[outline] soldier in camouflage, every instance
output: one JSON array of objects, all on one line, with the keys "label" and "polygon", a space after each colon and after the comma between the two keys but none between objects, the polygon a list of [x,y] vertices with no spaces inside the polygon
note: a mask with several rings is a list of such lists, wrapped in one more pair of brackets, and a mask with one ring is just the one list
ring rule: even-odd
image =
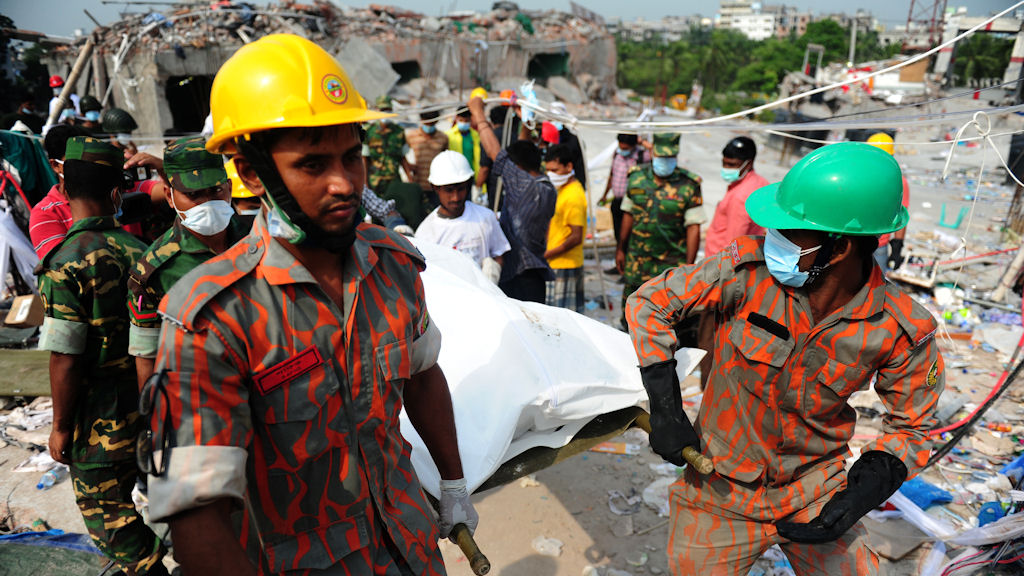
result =
[{"label": "soldier in camouflage", "polygon": [[629,171],[627,192],[622,203],[623,216],[616,256],[616,268],[623,274],[624,286],[622,297],[622,308],[624,312],[626,298],[647,281],[668,269],[695,261],[700,239],[700,225],[706,221],[701,194],[701,177],[677,165],[680,135],[676,134],[658,134],[653,137],[652,163],[636,166]]},{"label": "soldier in camouflage", "polygon": [[126,277],[146,246],[119,227],[113,215],[120,203],[123,157],[120,151],[105,141],[87,137],[73,137],[67,143],[64,167],[65,187],[75,221],[64,240],[45,257],[38,268],[40,292],[46,315],[40,338],[40,348],[51,352],[50,371],[54,421],[48,445],[54,460],[69,465],[76,500],[88,530],[97,547],[130,574],[168,574],[160,561],[166,550],[135,509],[130,493],[136,484],[135,440],[140,428],[136,374],[128,352],[128,318],[124,303],[127,296]]},{"label": "soldier in camouflage", "polygon": [[161,299],[182,276],[213,256],[222,252],[246,235],[248,231],[231,206],[231,183],[225,170],[222,157],[205,151],[205,138],[199,136],[178,139],[168,145],[158,168],[171,190],[166,202],[178,214],[173,226],[150,246],[130,271],[128,285],[131,293],[128,302],[131,322],[128,353],[135,357],[140,388],[152,373],[159,337],[160,321],[157,311]]},{"label": "soldier in camouflage", "polygon": [[[400,181],[399,167],[403,168],[411,179],[415,177],[415,168],[406,158],[408,147],[402,127],[391,121],[385,120],[368,124],[366,128],[366,138],[363,149],[363,154],[365,158],[368,187],[379,195],[384,194],[393,181]],[[390,100],[385,95],[377,100],[377,107],[383,111],[391,111]]]}]

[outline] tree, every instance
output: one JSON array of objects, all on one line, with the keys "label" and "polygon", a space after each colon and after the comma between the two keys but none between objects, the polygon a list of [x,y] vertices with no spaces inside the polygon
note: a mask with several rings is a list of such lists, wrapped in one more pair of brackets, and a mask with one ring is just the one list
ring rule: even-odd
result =
[{"label": "tree", "polygon": [[1012,36],[1002,36],[987,33],[983,34],[974,34],[956,45],[954,55],[954,73],[959,76],[961,85],[968,85],[971,80],[978,81],[994,78],[1001,79],[1009,62],[1014,40]]},{"label": "tree", "polygon": [[807,25],[806,33],[798,39],[797,44],[802,54],[810,43],[821,45],[825,48],[824,62],[845,62],[848,57],[849,41],[848,43],[849,32],[833,20],[827,19],[812,22]]}]

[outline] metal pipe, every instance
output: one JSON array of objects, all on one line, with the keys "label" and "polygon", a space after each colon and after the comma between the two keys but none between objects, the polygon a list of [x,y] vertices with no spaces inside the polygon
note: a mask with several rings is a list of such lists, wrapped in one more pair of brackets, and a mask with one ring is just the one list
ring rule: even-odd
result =
[{"label": "metal pipe", "polygon": [[59,96],[59,106],[50,111],[46,124],[47,127],[54,125],[61,112],[69,103],[74,84],[76,83],[83,70],[85,64],[88,60],[94,47],[94,38],[91,34],[80,53],[69,75]]}]

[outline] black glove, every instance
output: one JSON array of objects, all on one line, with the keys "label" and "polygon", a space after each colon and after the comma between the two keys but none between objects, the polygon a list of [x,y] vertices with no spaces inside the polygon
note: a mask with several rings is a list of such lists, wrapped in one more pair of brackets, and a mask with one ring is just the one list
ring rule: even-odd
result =
[{"label": "black glove", "polygon": [[676,372],[676,359],[640,368],[642,380],[650,401],[650,421],[651,427],[650,444],[655,453],[667,461],[678,466],[686,465],[681,453],[684,447],[691,446],[700,452],[700,440],[691,423],[683,411],[681,393]]},{"label": "black glove", "polygon": [[904,261],[902,253],[904,243],[903,239],[893,238],[889,242],[889,246],[890,252],[888,262],[891,269],[898,269]]},{"label": "black glove", "polygon": [[908,473],[906,466],[896,457],[883,451],[868,451],[852,467],[847,478],[847,488],[837,493],[823,508],[819,516],[808,523],[779,522],[775,524],[779,535],[791,541],[810,544],[817,544],[835,541],[849,530],[866,514],[886,501],[903,483]]}]

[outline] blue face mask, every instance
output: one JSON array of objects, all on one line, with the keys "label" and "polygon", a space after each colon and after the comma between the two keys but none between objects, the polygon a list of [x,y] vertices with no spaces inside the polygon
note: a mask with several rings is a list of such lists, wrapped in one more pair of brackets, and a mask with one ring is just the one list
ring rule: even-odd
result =
[{"label": "blue face mask", "polygon": [[629,156],[633,153],[634,149],[631,148],[629,149],[616,148],[618,154],[624,157],[628,157]]},{"label": "blue face mask", "polygon": [[558,122],[554,121],[550,123],[559,131],[563,130],[564,126],[563,122]]},{"label": "blue face mask", "polygon": [[652,167],[655,175],[663,178],[671,175],[675,170],[677,166],[677,159],[673,157],[654,157],[652,160]]},{"label": "blue face mask", "polygon": [[460,132],[464,133],[469,132],[471,127],[469,122],[468,124],[468,122],[457,121],[457,127]]},{"label": "blue face mask", "polygon": [[88,111],[85,113],[85,117],[88,121],[97,122],[100,120],[100,115],[99,111]]},{"label": "blue face mask", "polygon": [[746,167],[747,163],[746,161],[738,168],[721,168],[720,173],[722,179],[728,183],[734,182],[740,179],[742,170]]},{"label": "blue face mask", "polygon": [[421,126],[424,133],[428,134],[432,134],[436,132],[436,125],[432,124],[428,125],[425,124]]},{"label": "blue face mask", "polygon": [[765,236],[764,249],[765,262],[769,271],[774,278],[784,285],[794,287],[801,287],[808,281],[808,272],[799,270],[799,259],[803,256],[814,252],[820,249],[821,245],[804,250],[792,242],[775,229],[768,229]]}]

